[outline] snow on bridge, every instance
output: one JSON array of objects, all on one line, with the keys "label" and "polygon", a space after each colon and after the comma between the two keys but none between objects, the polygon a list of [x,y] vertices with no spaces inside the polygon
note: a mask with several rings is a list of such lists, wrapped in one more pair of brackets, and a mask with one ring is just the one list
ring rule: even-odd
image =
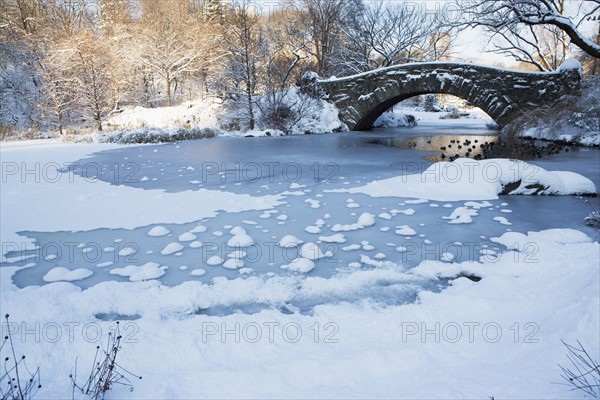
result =
[{"label": "snow on bridge", "polygon": [[334,103],[338,107],[340,120],[346,124],[350,130],[362,130],[370,128],[371,124],[387,109],[397,103],[414,96],[431,93],[441,93],[450,94],[464,99],[483,110],[501,126],[509,123],[517,117],[530,110],[549,105],[565,95],[579,95],[581,86],[582,72],[580,64],[573,60],[568,60],[555,72],[529,72],[503,69],[472,64],[444,62],[414,63],[389,67],[341,78],[321,79],[314,73],[305,74],[301,82],[301,87],[305,91]]}]

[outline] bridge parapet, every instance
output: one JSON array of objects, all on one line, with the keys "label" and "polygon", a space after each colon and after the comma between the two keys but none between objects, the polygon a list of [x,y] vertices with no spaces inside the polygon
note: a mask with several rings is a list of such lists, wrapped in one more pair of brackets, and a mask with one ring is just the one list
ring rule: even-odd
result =
[{"label": "bridge parapet", "polygon": [[350,130],[367,130],[383,112],[396,103],[414,96],[431,93],[441,93],[450,94],[464,99],[483,110],[500,125],[505,125],[529,110],[550,105],[565,95],[572,95],[576,96],[580,95],[582,74],[580,64],[569,59],[559,70],[548,73],[516,71],[478,65],[446,62],[418,63],[399,65],[341,78],[335,78],[324,80],[311,73],[305,75],[301,82],[302,89],[334,103],[338,107],[340,120],[346,124]]}]

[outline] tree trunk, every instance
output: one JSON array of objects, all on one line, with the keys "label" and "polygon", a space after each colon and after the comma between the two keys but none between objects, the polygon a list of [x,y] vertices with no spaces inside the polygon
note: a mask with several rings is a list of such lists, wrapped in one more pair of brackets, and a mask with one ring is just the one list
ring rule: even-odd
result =
[{"label": "tree trunk", "polygon": [[172,103],[171,94],[171,79],[170,77],[166,77],[165,79],[166,83],[166,87],[167,105],[169,107],[171,107]]},{"label": "tree trunk", "polygon": [[102,124],[101,115],[100,111],[97,111],[96,114],[97,126],[99,131],[102,131],[103,129]]},{"label": "tree trunk", "polygon": [[253,130],[255,126],[255,119],[253,109],[252,89],[251,85],[247,85],[247,98],[248,104],[249,124],[249,130]]},{"label": "tree trunk", "polygon": [[246,89],[247,101],[249,124],[249,129],[253,130],[255,126],[255,122],[253,108],[253,92],[254,82],[253,69],[250,63],[249,57],[247,56],[248,50],[246,52]]},{"label": "tree trunk", "polygon": [[58,112],[58,126],[60,135],[62,136],[64,132],[63,131],[63,120],[62,113],[60,112]]}]

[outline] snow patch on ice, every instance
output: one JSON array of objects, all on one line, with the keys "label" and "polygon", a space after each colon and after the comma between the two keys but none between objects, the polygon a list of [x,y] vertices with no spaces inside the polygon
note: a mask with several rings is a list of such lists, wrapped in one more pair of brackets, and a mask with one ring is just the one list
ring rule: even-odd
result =
[{"label": "snow patch on ice", "polygon": [[149,236],[154,237],[159,237],[168,235],[170,232],[168,229],[163,226],[156,226],[152,228],[147,232],[148,237]]},{"label": "snow patch on ice", "polygon": [[234,270],[241,268],[244,266],[244,262],[242,260],[234,258],[230,258],[224,262],[223,265],[224,268]]},{"label": "snow patch on ice", "polygon": [[315,264],[312,259],[300,257],[293,260],[288,264],[283,265],[279,268],[286,270],[302,273],[307,273],[311,271],[315,268]]},{"label": "snow patch on ice", "polygon": [[407,225],[404,225],[396,227],[395,233],[398,235],[403,236],[413,236],[417,234],[417,233],[414,229]]},{"label": "snow patch on ice", "polygon": [[369,213],[362,213],[359,217],[356,223],[344,225],[342,224],[336,224],[332,226],[331,230],[335,232],[342,232],[355,231],[367,227],[371,226],[375,224],[375,219],[373,215]]},{"label": "snow patch on ice", "polygon": [[130,281],[135,282],[139,281],[156,279],[164,275],[167,268],[166,266],[160,266],[160,264],[153,262],[149,262],[140,266],[130,265],[123,268],[115,268],[110,271],[110,274],[128,277]]},{"label": "snow patch on ice", "polygon": [[63,281],[70,282],[82,280],[91,276],[93,273],[91,270],[83,268],[72,270],[62,267],[55,267],[46,273],[43,277],[43,281],[48,282],[56,282]]},{"label": "snow patch on ice", "polygon": [[508,218],[498,216],[496,217],[494,217],[493,220],[498,222],[503,225],[513,225],[506,219]]},{"label": "snow patch on ice", "polygon": [[472,217],[478,215],[478,211],[464,207],[458,207],[449,215],[451,216],[441,217],[444,219],[448,219],[450,224],[468,224],[473,222]]},{"label": "snow patch on ice", "polygon": [[179,252],[184,249],[184,246],[177,242],[172,242],[167,245],[162,249],[160,253],[163,255],[170,255]]},{"label": "snow patch on ice", "polygon": [[278,243],[280,247],[285,248],[293,248],[298,246],[303,243],[303,241],[292,235],[286,235],[280,239],[279,243]]},{"label": "snow patch on ice", "polygon": [[303,244],[299,253],[301,257],[311,260],[317,260],[325,257],[325,255],[317,244],[310,242]]},{"label": "snow patch on ice", "polygon": [[217,266],[223,264],[224,260],[219,256],[211,256],[211,257],[207,259],[206,264],[210,266]]},{"label": "snow patch on ice", "polygon": [[135,254],[137,251],[137,249],[131,246],[126,246],[118,252],[118,255],[124,257]]},{"label": "snow patch on ice", "polygon": [[346,239],[343,234],[340,233],[328,236],[320,236],[318,240],[329,243],[337,243],[341,244],[346,242]]},{"label": "snow patch on ice", "polygon": [[197,226],[188,232],[193,233],[195,234],[198,233],[203,233],[207,231],[209,229],[205,226],[200,224],[201,225],[197,225]]},{"label": "snow patch on ice", "polygon": [[181,242],[189,242],[194,241],[197,237],[196,235],[190,232],[186,232],[180,235],[179,234],[178,240]]}]

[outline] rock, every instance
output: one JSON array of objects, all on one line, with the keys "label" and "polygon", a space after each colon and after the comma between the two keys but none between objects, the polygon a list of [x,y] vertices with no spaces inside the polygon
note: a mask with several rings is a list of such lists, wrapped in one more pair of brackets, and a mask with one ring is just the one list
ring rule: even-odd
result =
[{"label": "rock", "polygon": [[598,211],[594,211],[588,216],[584,219],[585,225],[596,228],[600,229],[600,212]]}]

